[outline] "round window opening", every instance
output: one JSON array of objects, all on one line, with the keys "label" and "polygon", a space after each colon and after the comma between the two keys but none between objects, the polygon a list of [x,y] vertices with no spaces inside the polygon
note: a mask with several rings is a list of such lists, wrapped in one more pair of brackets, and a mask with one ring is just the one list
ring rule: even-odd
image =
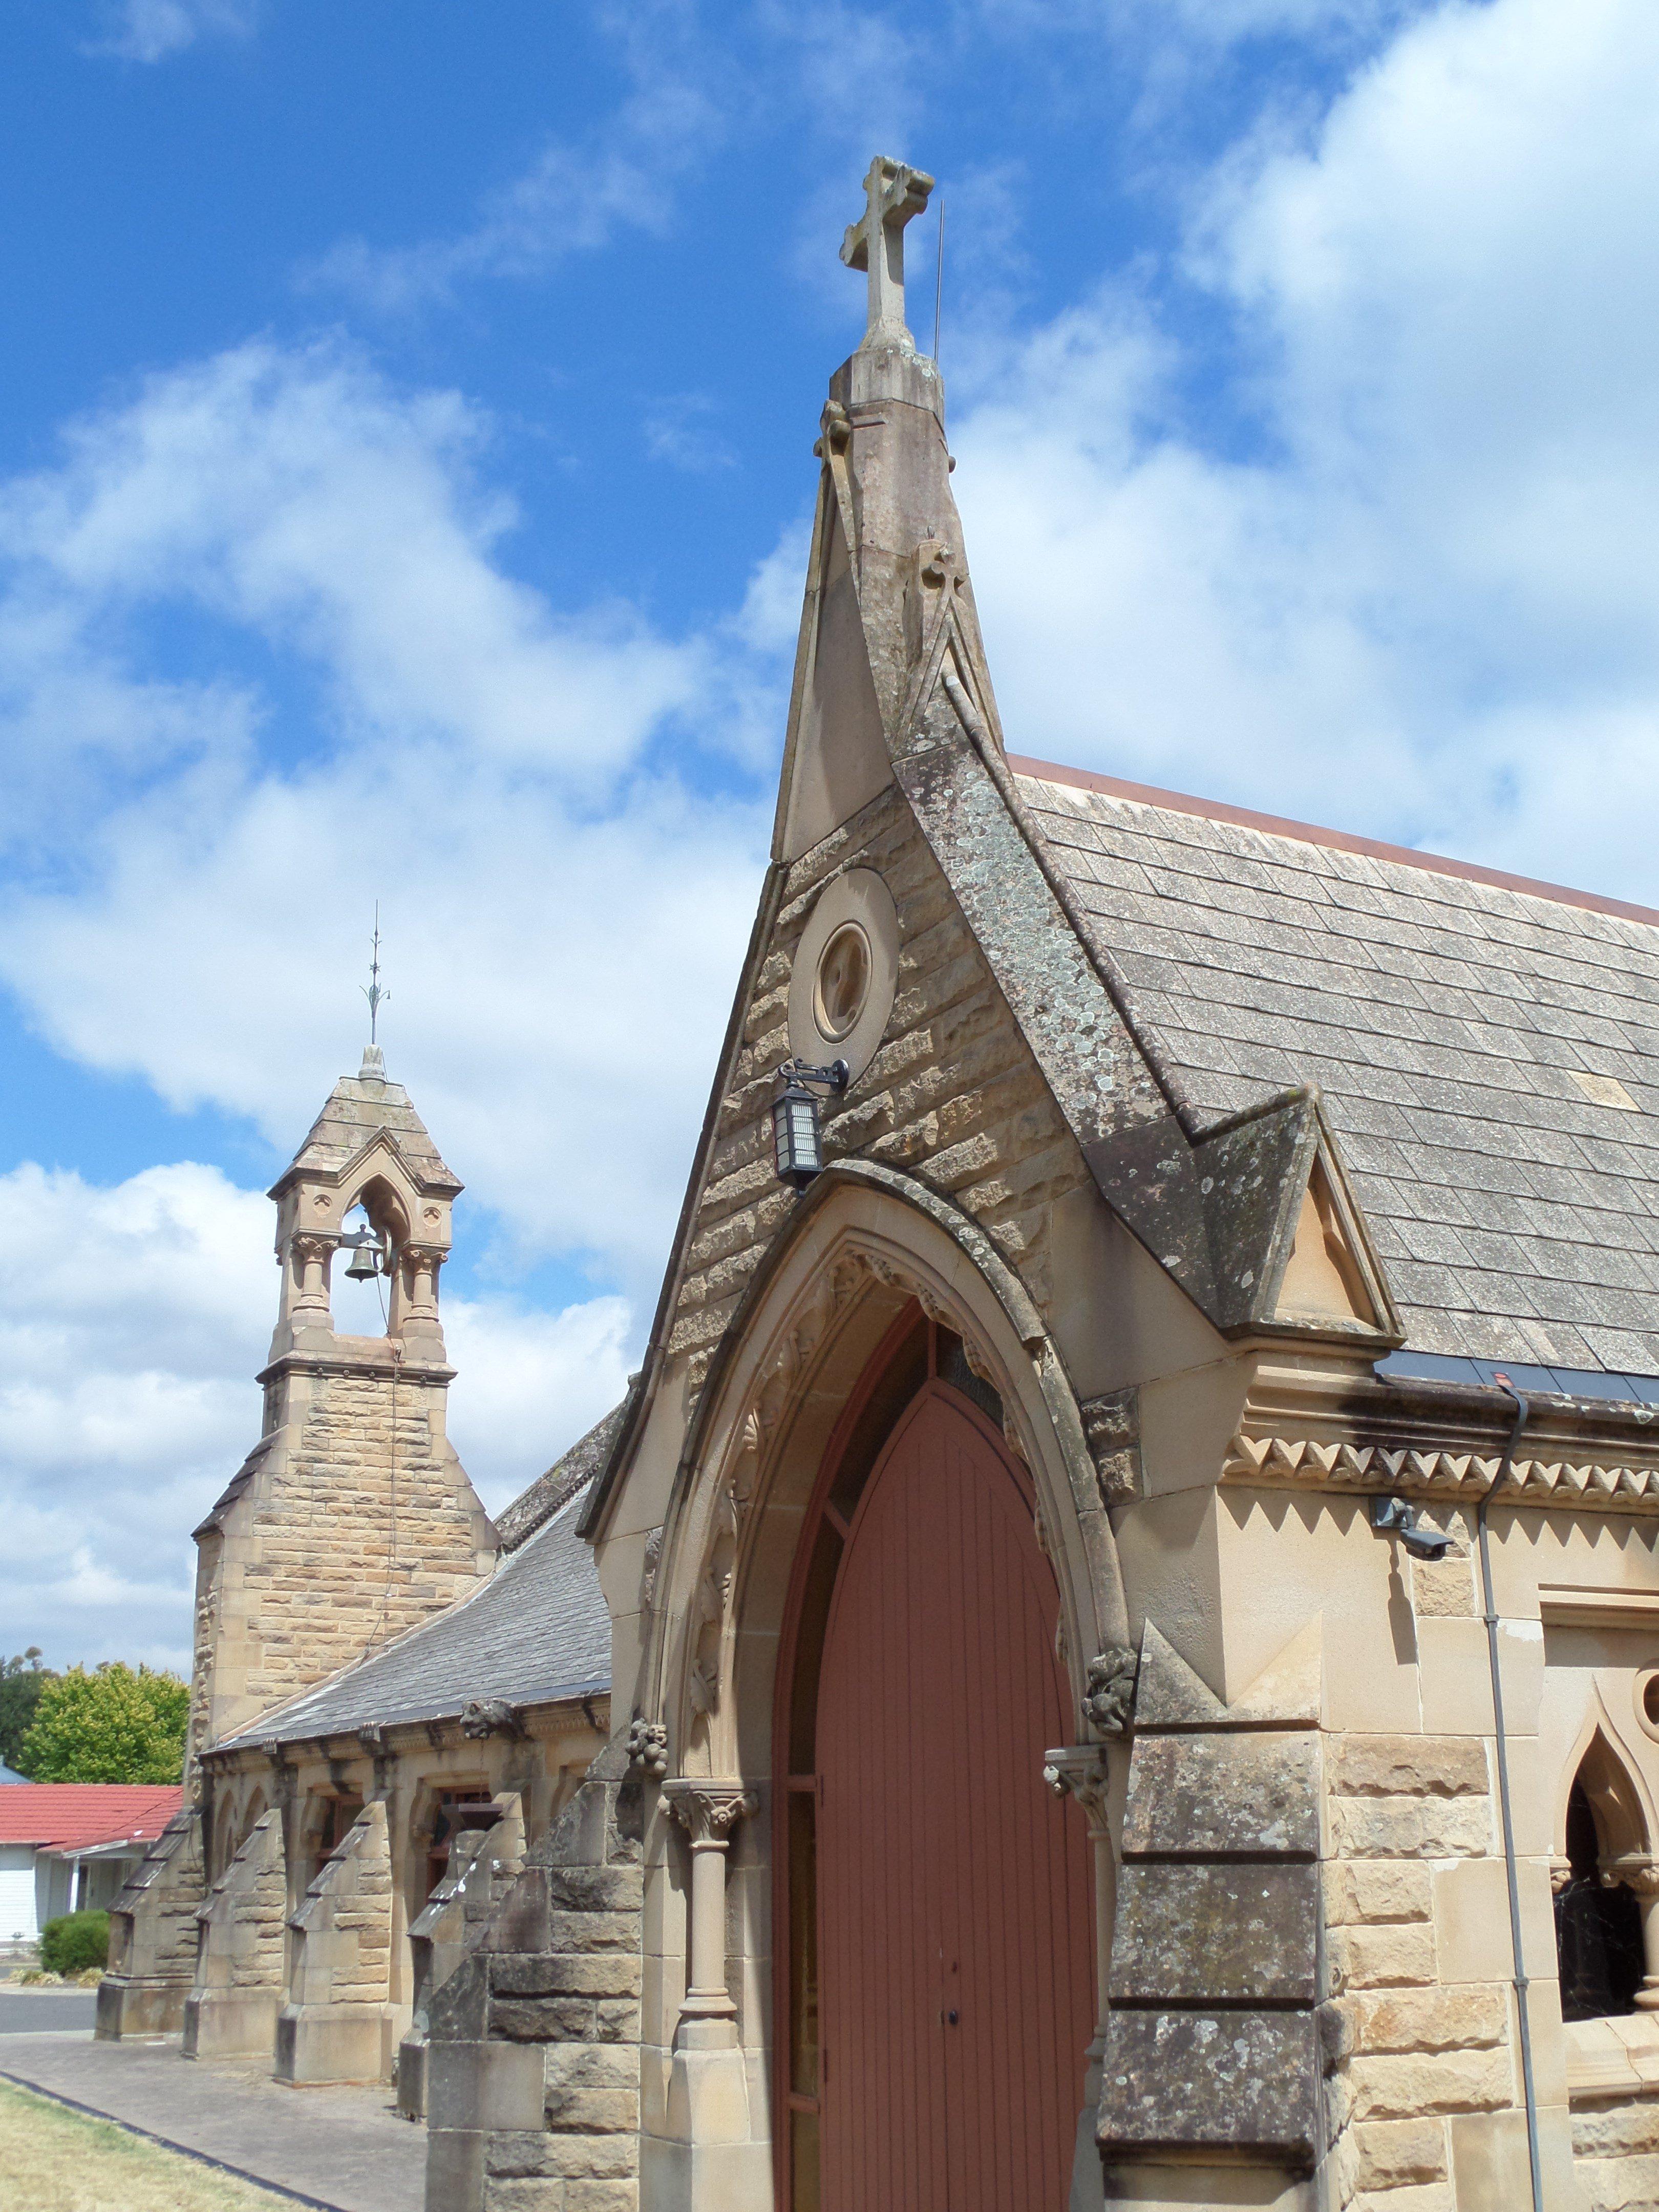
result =
[{"label": "round window opening", "polygon": [[1638,1678],[1636,1686],[1638,1711],[1649,1734],[1659,1736],[1659,1671],[1650,1670]]},{"label": "round window opening", "polygon": [[869,939],[859,922],[848,921],[831,933],[820,957],[815,981],[814,1010],[819,1031],[831,1042],[841,1040],[853,1030],[863,1011],[869,993],[872,974],[872,957]]}]

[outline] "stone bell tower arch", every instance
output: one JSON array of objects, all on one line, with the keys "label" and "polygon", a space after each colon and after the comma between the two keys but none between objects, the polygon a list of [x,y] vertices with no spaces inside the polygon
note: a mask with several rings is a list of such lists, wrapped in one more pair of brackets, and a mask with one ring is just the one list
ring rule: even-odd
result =
[{"label": "stone bell tower arch", "polygon": [[[262,1436],[199,1528],[191,1753],[240,1731],[257,1717],[404,1632],[464,1595],[495,1561],[495,1534],[447,1435],[447,1362],[439,1304],[440,1271],[451,1249],[453,1200],[461,1190],[401,1085],[386,1079],[381,1050],[370,1045],[357,1074],[338,1081],[304,1143],[270,1194],[277,1208],[278,1312],[263,1384]],[[385,1333],[366,1337],[337,1331],[331,1305],[333,1270],[349,1213],[362,1208],[386,1295]]]}]

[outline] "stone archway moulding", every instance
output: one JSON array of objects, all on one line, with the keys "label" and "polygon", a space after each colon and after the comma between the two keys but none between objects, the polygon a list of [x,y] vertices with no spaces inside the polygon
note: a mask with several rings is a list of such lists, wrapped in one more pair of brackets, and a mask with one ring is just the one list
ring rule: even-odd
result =
[{"label": "stone archway moulding", "polygon": [[757,1553],[757,1534],[787,1462],[792,1495],[815,1475],[834,1406],[844,1399],[905,1298],[962,1336],[970,1364],[1002,1397],[1006,1441],[1031,1470],[1038,1501],[1039,1534],[1060,1581],[1066,1658],[1083,1728],[1115,1733],[1110,1707],[1091,1697],[1127,1644],[1127,1613],[1104,1485],[1066,1367],[1027,1291],[975,1223],[912,1177],[869,1162],[832,1166],[812,1185],[750,1285],[707,1378],[686,1441],[654,1567],[647,1660],[629,1746],[647,1772],[736,1776],[757,1764],[757,1747],[742,1743],[734,1692],[746,1578]]}]

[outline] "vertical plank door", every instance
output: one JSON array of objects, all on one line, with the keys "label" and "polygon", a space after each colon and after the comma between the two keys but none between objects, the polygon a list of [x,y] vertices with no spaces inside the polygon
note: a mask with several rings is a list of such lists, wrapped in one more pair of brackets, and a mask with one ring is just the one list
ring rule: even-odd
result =
[{"label": "vertical plank door", "polygon": [[930,1385],[899,1424],[860,1502],[827,1625],[817,1728],[821,1797],[818,1873],[823,2050],[822,2196],[823,2212],[1065,2212],[1085,2059],[1094,2022],[1092,1886],[1083,1823],[1042,1784],[1043,1749],[1071,1740],[1070,1701],[1054,1651],[1059,1596],[1037,1544],[1024,1474],[950,1390]]}]

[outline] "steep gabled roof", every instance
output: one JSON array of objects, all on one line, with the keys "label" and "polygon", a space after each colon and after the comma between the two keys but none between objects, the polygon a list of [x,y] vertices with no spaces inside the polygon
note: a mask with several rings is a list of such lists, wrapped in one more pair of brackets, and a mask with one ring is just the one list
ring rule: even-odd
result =
[{"label": "steep gabled roof", "polygon": [[[743,1024],[793,866],[896,782],[1105,1200],[1218,1331],[1334,1338],[1376,1355],[1408,1340],[1425,1352],[1634,1375],[1659,1373],[1659,1147],[1642,1131],[1659,1068],[1659,929],[1640,909],[1370,850],[1364,840],[1257,824],[1232,811],[1129,795],[1006,754],[951,489],[938,366],[875,331],[833,378],[817,448],[822,466],[772,856],[642,1371],[585,1524],[596,1533],[653,1398]],[[1322,1268],[1341,1297],[1308,1297]]]},{"label": "steep gabled roof", "polygon": [[379,1048],[367,1048],[358,1075],[339,1079],[294,1159],[269,1194],[276,1198],[297,1172],[321,1172],[337,1176],[344,1170],[379,1136],[386,1136],[396,1147],[420,1189],[459,1193],[463,1186],[442,1159],[403,1085],[386,1079]]},{"label": "steep gabled roof", "polygon": [[1659,914],[1289,823],[1256,823],[1233,811],[1020,759],[1018,787],[1077,897],[1111,948],[1197,1113],[1207,1123],[1257,1106],[1288,1085],[1317,1084],[1413,1347],[1437,1353],[1612,1372],[1659,1374]]}]

